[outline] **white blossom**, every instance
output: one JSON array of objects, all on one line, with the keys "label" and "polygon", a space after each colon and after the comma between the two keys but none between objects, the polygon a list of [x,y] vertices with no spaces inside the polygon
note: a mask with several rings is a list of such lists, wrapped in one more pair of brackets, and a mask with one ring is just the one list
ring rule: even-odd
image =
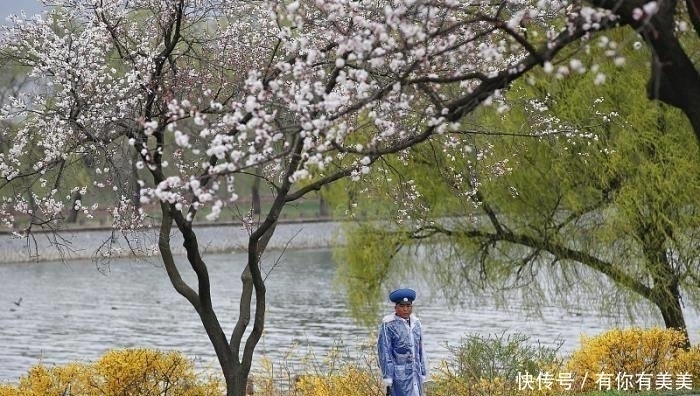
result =
[{"label": "white blossom", "polygon": [[[43,201],[48,214],[70,204],[93,212],[103,208],[114,217],[113,226],[127,228],[141,224],[147,215],[135,209],[123,175],[133,168],[140,178],[138,197],[141,205],[171,204],[193,221],[199,209],[210,219],[218,218],[225,203],[239,199],[231,179],[236,174],[255,174],[275,187],[290,182],[292,189],[338,170],[355,181],[370,177],[379,157],[392,153],[404,161],[412,144],[439,139],[449,149],[464,145],[450,136],[462,129],[459,103],[493,105],[500,114],[512,109],[499,90],[521,74],[535,84],[531,55],[540,61],[545,74],[561,79],[588,70],[580,59],[560,60],[555,56],[563,47],[562,36],[591,38],[586,29],[599,29],[614,18],[610,12],[570,2],[531,1],[510,3],[506,14],[498,3],[447,1],[356,2],[343,0],[297,0],[285,3],[210,0],[205,7],[196,2],[188,4],[181,30],[162,37],[174,15],[172,3],[144,0],[98,2],[91,0],[53,0],[56,7],[67,6],[61,17],[18,21],[0,37],[3,54],[16,54],[37,89],[16,94],[0,111],[0,121],[19,120],[16,129],[1,129],[4,145],[0,152],[0,177],[18,184],[27,173],[43,178]],[[67,202],[70,185],[54,196],[44,190],[53,184],[52,176],[62,163],[75,163],[89,153],[95,163],[90,181],[77,186],[86,202]],[[32,209],[24,198],[8,203],[4,220]],[[610,38],[601,38],[598,43],[618,65],[620,49]],[[504,29],[531,39],[540,53],[532,54]],[[91,202],[103,192],[115,194],[114,205]],[[649,16],[658,11],[657,3],[646,3],[639,11]],[[543,134],[556,130],[556,121],[543,126]],[[502,79],[497,85],[486,86],[485,79]],[[175,52],[163,57],[171,39]],[[605,81],[603,74],[595,74],[594,84]],[[483,16],[506,19],[483,23]],[[406,186],[413,197],[418,195],[409,182]],[[498,171],[508,172],[505,162]]]}]

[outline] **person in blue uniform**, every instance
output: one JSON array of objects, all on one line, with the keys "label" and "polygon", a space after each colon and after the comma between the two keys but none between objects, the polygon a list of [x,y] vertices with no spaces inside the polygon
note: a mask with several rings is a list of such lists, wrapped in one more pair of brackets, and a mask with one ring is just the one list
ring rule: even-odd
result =
[{"label": "person in blue uniform", "polygon": [[420,321],[412,312],[412,304],[416,297],[416,292],[411,289],[397,289],[390,293],[389,298],[391,302],[395,303],[395,312],[383,318],[378,334],[377,347],[379,364],[383,378],[383,382],[387,387],[387,395],[396,396],[423,396],[423,385],[428,375],[425,354],[423,346],[423,337]]}]

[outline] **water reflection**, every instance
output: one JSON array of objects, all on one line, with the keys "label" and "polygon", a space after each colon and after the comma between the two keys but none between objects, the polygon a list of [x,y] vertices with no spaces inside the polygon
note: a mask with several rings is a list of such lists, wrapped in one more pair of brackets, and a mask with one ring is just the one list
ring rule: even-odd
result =
[{"label": "water reflection", "polygon": [[[0,380],[14,380],[40,361],[48,364],[95,360],[110,348],[143,347],[179,350],[196,359],[199,365],[215,367],[215,356],[193,308],[173,290],[161,265],[155,258],[147,260],[117,259],[101,272],[91,260],[6,264],[0,265],[0,277],[4,282],[0,298]],[[369,344],[371,330],[359,327],[349,318],[343,297],[333,286],[336,265],[332,261],[328,250],[287,251],[275,266],[278,253],[272,252],[266,259],[268,298],[266,331],[256,352],[258,358],[264,355],[276,361],[284,359],[292,344],[303,351],[307,348],[321,357],[340,341],[346,346]],[[543,318],[534,320],[516,310],[506,313],[489,306],[465,307],[452,311],[439,298],[417,301],[415,310],[423,322],[427,350],[432,363],[447,357],[446,343],[456,345],[464,334],[477,333],[484,335],[518,331],[546,344],[554,343],[558,337],[565,340],[562,353],[576,348],[580,333],[595,334],[610,326],[596,314],[584,311],[574,314],[556,308],[544,307]],[[207,257],[213,281],[214,302],[225,330],[229,333],[234,323],[240,288],[240,274],[245,256],[241,254],[218,254]],[[697,334],[698,317],[687,317],[692,339]],[[192,274],[187,272],[186,279],[193,280]],[[180,258],[183,271],[187,268]],[[387,304],[387,313],[393,309]]]}]

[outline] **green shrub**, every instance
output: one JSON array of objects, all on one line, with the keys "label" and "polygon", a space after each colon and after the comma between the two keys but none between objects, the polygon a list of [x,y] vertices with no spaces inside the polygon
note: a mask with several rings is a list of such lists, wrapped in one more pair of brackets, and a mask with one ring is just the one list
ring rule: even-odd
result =
[{"label": "green shrub", "polygon": [[528,374],[536,377],[541,373],[556,373],[563,363],[557,356],[560,345],[552,347],[530,342],[529,337],[518,333],[507,335],[503,334],[495,336],[470,335],[463,338],[459,346],[448,346],[451,358],[444,361],[433,378],[430,394],[434,396],[445,396],[460,395],[471,396],[494,395],[499,396],[526,393],[548,394],[554,392],[554,386],[535,386],[530,391],[519,382],[522,375]]}]

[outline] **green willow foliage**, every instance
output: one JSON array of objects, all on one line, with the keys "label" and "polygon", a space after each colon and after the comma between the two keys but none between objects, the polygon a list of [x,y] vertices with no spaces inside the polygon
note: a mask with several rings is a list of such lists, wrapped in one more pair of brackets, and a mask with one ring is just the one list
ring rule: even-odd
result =
[{"label": "green willow foliage", "polygon": [[381,281],[386,280],[388,276],[392,259],[395,252],[393,247],[401,243],[401,236],[393,233],[378,236],[376,230],[370,225],[359,225],[357,229],[349,233],[346,243],[352,246],[362,246],[356,251],[337,251],[335,257],[335,261],[344,263],[338,275],[348,290],[348,297],[351,302],[350,307],[351,315],[359,319],[367,326],[376,325],[376,317],[379,313],[376,302],[385,294],[380,287]]},{"label": "green willow foliage", "polygon": [[[449,297],[477,301],[494,298],[503,304],[515,298],[534,309],[552,297],[562,305],[590,304],[590,297],[573,292],[587,288],[597,291],[594,301],[605,311],[634,313],[649,312],[648,301],[661,308],[667,303],[655,288],[661,277],[676,276],[686,300],[700,301],[700,295],[692,281],[699,274],[697,236],[700,219],[695,199],[700,193],[698,149],[688,122],[678,110],[648,100],[642,88],[648,77],[648,51],[640,45],[620,53],[613,41],[595,41],[580,49],[590,59],[600,61],[590,70],[576,69],[565,56],[554,67],[567,67],[571,75],[564,79],[541,79],[545,72],[537,71],[532,79],[519,81],[488,109],[463,122],[453,135],[437,137],[451,142],[452,150],[444,150],[445,143],[430,142],[385,162],[385,166],[368,176],[367,198],[356,203],[354,214],[383,207],[378,217],[395,220],[391,225],[357,227],[363,238],[349,237],[344,253],[348,270],[382,276],[362,279],[372,290],[381,289],[387,280],[388,266],[397,271],[422,265],[424,275]],[[637,40],[634,35],[618,31],[614,36],[618,43]],[[391,246],[404,254],[393,255],[381,252]],[[600,70],[608,77],[600,85]],[[498,223],[491,222],[489,216],[498,217]]]}]

